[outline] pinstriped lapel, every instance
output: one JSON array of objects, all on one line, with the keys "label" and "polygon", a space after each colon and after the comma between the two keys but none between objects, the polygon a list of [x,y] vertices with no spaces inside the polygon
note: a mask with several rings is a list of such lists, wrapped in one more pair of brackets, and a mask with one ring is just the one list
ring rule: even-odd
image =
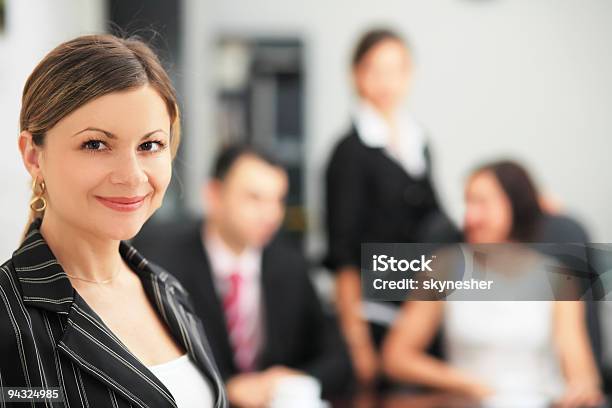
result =
[{"label": "pinstriped lapel", "polygon": [[145,408],[162,407],[176,407],[173,397],[160,381],[125,347],[73,288],[67,276],[48,246],[39,231],[41,220],[34,220],[20,248],[15,251],[12,258],[22,291],[24,304],[67,316],[67,323],[62,337],[57,344],[58,350],[83,370],[93,376],[130,402],[133,406]]},{"label": "pinstriped lapel", "polygon": [[120,341],[108,328],[79,295],[75,292],[64,333],[58,344],[58,349],[85,371],[102,382],[122,396],[133,405],[139,407],[177,407],[170,393],[165,387]]},{"label": "pinstriped lapel", "polygon": [[[177,407],[174,399],[166,388],[117,338],[73,288],[67,276],[39,232],[40,220],[36,220],[32,224],[25,240],[12,258],[22,291],[24,304],[68,316],[64,333],[57,346],[61,353],[73,361],[83,370],[93,376],[130,402],[133,406],[145,408],[164,407]],[[209,378],[217,399],[216,407],[225,408],[227,404],[223,386],[214,364],[210,359],[211,353],[200,333],[204,333],[199,322],[184,306],[179,299],[188,299],[179,284],[164,271],[151,265],[128,245],[122,242],[120,248],[121,255],[140,278],[149,299],[170,329],[175,339],[180,342],[200,368]]]},{"label": "pinstriped lapel", "polygon": [[184,289],[177,280],[160,267],[150,263],[144,258],[132,247],[122,242],[120,249],[125,259],[140,277],[144,288],[150,300],[164,320],[173,335],[183,346],[193,360],[208,378],[215,394],[215,408],[225,408],[228,404],[224,389],[224,385],[212,356],[212,352],[204,335],[204,329],[202,323],[190,310],[194,310],[189,302],[188,296]]},{"label": "pinstriped lapel", "polygon": [[74,290],[67,276],[48,246],[39,232],[40,218],[32,223],[22,245],[12,254],[12,259],[23,293],[23,300],[26,305],[40,308],[65,315],[69,313],[70,307],[73,301]]}]

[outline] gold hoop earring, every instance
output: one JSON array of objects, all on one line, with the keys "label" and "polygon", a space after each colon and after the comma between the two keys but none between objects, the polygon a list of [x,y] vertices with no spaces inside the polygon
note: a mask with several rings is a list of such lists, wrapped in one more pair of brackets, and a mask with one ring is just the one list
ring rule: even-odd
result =
[{"label": "gold hoop earring", "polygon": [[37,178],[34,178],[32,186],[32,190],[35,196],[30,202],[30,206],[31,210],[38,213],[43,212],[46,208],[47,202],[43,195],[46,189],[46,186],[43,180],[39,185],[40,189],[38,193],[36,191],[37,183]]}]

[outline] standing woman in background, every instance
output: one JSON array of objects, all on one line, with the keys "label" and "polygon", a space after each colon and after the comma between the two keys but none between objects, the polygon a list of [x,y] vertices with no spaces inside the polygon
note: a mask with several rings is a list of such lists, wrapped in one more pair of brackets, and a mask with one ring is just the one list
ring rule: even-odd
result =
[{"label": "standing woman in background", "polygon": [[32,177],[31,219],[22,244],[0,268],[0,384],[4,387],[59,387],[66,407],[179,407],[227,407],[226,396],[200,323],[192,310],[188,294],[169,273],[148,262],[127,243],[160,206],[171,177],[172,161],[179,144],[179,112],[174,89],[155,54],[142,41],[106,35],[80,37],[57,46],[37,65],[25,84],[21,109],[19,147],[25,167]]},{"label": "standing woman in background", "polygon": [[454,228],[442,212],[431,182],[431,164],[425,131],[410,115],[402,111],[402,104],[407,92],[412,74],[412,64],[410,52],[404,40],[395,32],[382,29],[367,32],[358,43],[352,61],[353,79],[359,99],[353,114],[351,130],[336,146],[329,163],[326,176],[328,251],[325,265],[336,272],[336,300],[343,331],[348,342],[357,376],[362,383],[371,383],[376,379],[379,369],[378,347],[386,331],[385,324],[367,323],[385,319],[362,308],[360,284],[360,244],[366,242],[413,242],[454,240],[458,237]]}]

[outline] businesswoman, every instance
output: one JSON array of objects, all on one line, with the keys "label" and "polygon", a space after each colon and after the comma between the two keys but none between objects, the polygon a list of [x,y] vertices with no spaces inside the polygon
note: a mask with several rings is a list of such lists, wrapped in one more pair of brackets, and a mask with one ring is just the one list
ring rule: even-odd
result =
[{"label": "businesswoman", "polygon": [[[544,406],[544,401],[556,402],[562,407],[594,406],[601,402],[600,381],[587,333],[584,303],[576,301],[532,302],[408,301],[405,305],[383,348],[384,367],[389,376],[398,381],[419,384],[465,395],[477,399],[496,398],[502,406],[534,406],[535,401],[541,401],[537,406]],[[475,171],[467,183],[466,192],[465,234],[467,242],[475,244],[532,241],[541,225],[543,217],[535,187],[525,169],[512,162],[496,162],[482,167]],[[443,362],[427,354],[425,349],[441,326],[443,330],[447,362]]]},{"label": "businesswoman", "polygon": [[377,347],[386,333],[385,313],[377,313],[376,309],[362,308],[359,277],[360,245],[365,242],[420,242],[458,240],[458,233],[441,211],[431,180],[431,163],[425,130],[411,115],[403,111],[402,107],[412,75],[412,64],[409,50],[403,39],[395,32],[385,29],[378,29],[366,32],[357,44],[352,60],[352,72],[358,98],[352,117],[352,124],[348,132],[334,148],[326,173],[326,209],[328,240],[328,251],[325,262],[326,266],[336,272],[336,298],[341,324],[350,349],[357,377],[362,383],[371,384],[379,374],[379,361]]},{"label": "businesswoman", "polygon": [[0,269],[0,382],[3,387],[60,387],[67,407],[226,407],[226,397],[200,323],[193,313],[187,293],[171,275],[140,256],[125,240],[132,238],[161,204],[171,176],[171,162],[179,144],[179,111],[171,82],[153,52],[140,40],[103,35],[79,37],[55,47],[36,67],[25,84],[20,119],[19,147],[24,164],[32,179],[31,221],[21,245]]}]

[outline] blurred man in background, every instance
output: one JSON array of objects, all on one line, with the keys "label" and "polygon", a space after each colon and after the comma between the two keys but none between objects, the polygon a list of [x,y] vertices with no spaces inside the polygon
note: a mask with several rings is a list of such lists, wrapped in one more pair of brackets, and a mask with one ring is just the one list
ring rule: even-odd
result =
[{"label": "blurred man in background", "polygon": [[312,376],[319,381],[326,396],[342,392],[350,382],[351,374],[350,360],[336,325],[323,311],[322,306],[309,279],[307,263],[300,253],[283,245],[275,236],[284,218],[288,179],[286,172],[273,158],[248,146],[231,146],[221,151],[213,170],[212,180],[203,186],[202,194],[208,208],[206,221],[190,222],[140,234],[134,243],[147,257],[165,267],[175,275],[191,293],[196,312],[201,317],[218,366],[227,386],[230,401],[236,406],[262,406],[268,403],[279,379],[300,374]]}]

